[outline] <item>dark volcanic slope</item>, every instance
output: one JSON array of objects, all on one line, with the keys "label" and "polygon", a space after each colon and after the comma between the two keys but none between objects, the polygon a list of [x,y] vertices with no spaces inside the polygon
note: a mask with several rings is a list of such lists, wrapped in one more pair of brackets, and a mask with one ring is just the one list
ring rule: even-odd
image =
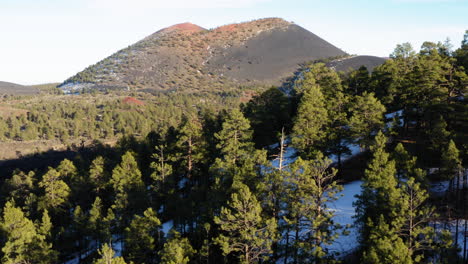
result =
[{"label": "dark volcanic slope", "polygon": [[277,28],[263,32],[253,37],[241,45],[236,46],[229,49],[210,60],[210,68],[232,78],[239,80],[252,80],[271,81],[275,82],[284,77],[290,76],[297,68],[299,64],[321,58],[335,57],[346,55],[344,52],[312,33],[297,25],[291,24],[286,29]]},{"label": "dark volcanic slope", "polygon": [[326,58],[345,55],[344,52],[310,32],[298,26],[284,20],[276,18],[268,18],[245,23],[226,25],[211,30],[207,30],[193,24],[188,23],[180,24],[161,30],[97,63],[65,81],[60,87],[64,89],[80,89],[111,88],[165,90],[179,90],[188,91],[212,89],[218,90],[243,85],[266,84],[280,84],[283,78],[290,76],[293,72],[299,68],[299,64],[320,58]]},{"label": "dark volcanic slope", "polygon": [[40,92],[37,89],[32,87],[15,84],[14,83],[4,82],[0,81],[0,94],[20,95],[30,95],[37,94]]},{"label": "dark volcanic slope", "polygon": [[384,63],[387,59],[385,58],[373,56],[356,56],[352,57],[335,60],[328,63],[327,64],[328,67],[332,68],[337,71],[341,71],[346,72],[357,69],[362,66],[365,66],[369,71],[370,73],[376,67]]}]

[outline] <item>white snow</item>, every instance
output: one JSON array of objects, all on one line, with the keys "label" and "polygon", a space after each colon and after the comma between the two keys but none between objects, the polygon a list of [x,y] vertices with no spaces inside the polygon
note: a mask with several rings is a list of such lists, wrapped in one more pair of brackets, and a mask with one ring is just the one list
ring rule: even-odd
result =
[{"label": "white snow", "polygon": [[[468,252],[468,233],[464,234],[464,226],[468,219],[459,219],[458,222],[458,235],[459,236],[455,237],[456,231],[456,220],[453,220],[445,222],[436,222],[434,227],[438,230],[440,230],[444,229],[449,230],[452,234],[453,243],[455,246],[455,241],[456,239],[457,243],[459,249],[458,254],[463,257],[463,253],[465,236],[467,236],[467,249],[466,249]],[[434,226],[434,222],[429,225]]]},{"label": "white snow", "polygon": [[[450,185],[450,180],[444,180],[442,181],[433,182],[430,184],[429,191],[432,193],[436,195],[441,195],[445,194],[448,190]],[[457,184],[456,177],[455,180],[453,182],[453,187],[451,188],[455,189],[458,187],[458,189],[462,189],[464,188],[463,184],[464,185],[463,177],[459,177],[458,180],[458,185]],[[468,170],[466,171],[467,173],[468,171]]]},{"label": "white snow", "polygon": [[182,189],[184,188],[188,181],[188,179],[184,177],[185,178],[183,178],[179,181],[178,186],[181,190]]},{"label": "white snow", "polygon": [[123,238],[122,236],[114,235],[112,237],[112,241],[113,241],[111,246],[115,252],[115,256],[122,256],[123,246]]},{"label": "white snow", "polygon": [[385,117],[387,119],[392,119],[396,116],[399,116],[401,118],[403,114],[403,110],[399,110],[391,113],[386,114]]},{"label": "white snow", "polygon": [[[289,165],[290,164],[294,162],[297,158],[297,153],[296,149],[291,147],[287,147],[285,150],[283,159],[283,166]],[[279,160],[278,158],[272,161],[272,165],[277,168],[278,166],[279,168]]]},{"label": "white snow", "polygon": [[172,229],[174,225],[173,220],[170,220],[168,221],[164,223],[163,223],[162,227],[162,231],[167,237],[167,235],[171,229]]},{"label": "white snow", "polygon": [[445,193],[448,189],[449,185],[449,181],[447,180],[448,181],[443,181],[435,182],[431,183],[429,188],[430,192],[431,192],[436,195],[441,195],[445,194]]},{"label": "white snow", "polygon": [[[361,151],[360,145],[352,143],[348,143],[347,142],[346,147],[348,147],[351,153],[352,154],[346,154],[342,155],[341,160],[342,162],[360,153]],[[337,155],[333,154],[328,157],[335,163],[338,162],[338,158]]]},{"label": "white snow", "polygon": [[358,241],[358,230],[354,225],[354,221],[353,217],[355,214],[355,209],[352,204],[358,199],[354,196],[361,193],[361,187],[362,181],[358,180],[343,185],[343,191],[338,194],[342,196],[339,199],[328,205],[331,209],[335,210],[335,215],[333,218],[334,221],[340,224],[344,227],[347,227],[348,235],[341,235],[330,245],[325,247],[332,253],[337,253],[342,256],[353,251],[359,246]]}]

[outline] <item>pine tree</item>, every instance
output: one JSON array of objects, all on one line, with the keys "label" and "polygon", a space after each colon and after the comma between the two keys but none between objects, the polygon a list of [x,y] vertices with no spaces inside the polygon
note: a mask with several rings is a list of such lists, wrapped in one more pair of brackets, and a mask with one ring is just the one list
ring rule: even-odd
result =
[{"label": "pine tree", "polygon": [[[21,171],[15,171],[10,179],[7,179],[2,187],[3,191],[9,194],[9,198],[13,199],[17,205],[22,206],[26,206],[26,202],[27,198],[31,195],[35,196],[33,192],[35,191],[34,180],[35,182],[35,175],[34,171],[30,171],[29,173],[25,173]],[[33,208],[25,208],[27,212]]]},{"label": "pine tree", "polygon": [[182,122],[179,128],[176,144],[180,151],[181,164],[185,169],[184,175],[190,179],[197,164],[203,159],[204,155],[204,142],[202,136],[202,126],[198,118],[185,116],[182,118]]},{"label": "pine tree", "polygon": [[173,174],[173,167],[170,162],[172,159],[172,155],[168,155],[167,146],[165,145],[160,145],[155,147],[155,152],[151,157],[155,160],[150,163],[150,167],[154,170],[153,171],[150,176],[152,180],[152,182],[150,186],[151,190],[151,197],[155,199],[162,199],[163,201],[167,199],[169,194],[174,192],[173,191],[174,180],[172,176]]},{"label": "pine tree", "polygon": [[105,164],[104,158],[101,156],[97,156],[92,162],[89,169],[89,177],[92,184],[93,184],[94,190],[99,195],[106,186],[108,181],[104,166]]},{"label": "pine tree", "polygon": [[362,96],[356,96],[350,108],[352,115],[349,121],[350,128],[353,136],[357,138],[357,142],[363,147],[367,147],[371,140],[370,136],[377,131],[383,127],[383,119],[385,108],[379,100],[375,97],[373,93],[364,92]]},{"label": "pine tree", "polygon": [[60,209],[67,203],[70,193],[70,189],[67,184],[63,181],[61,176],[59,172],[53,168],[49,168],[48,172],[44,175],[43,175],[42,179],[39,183],[39,187],[44,189],[45,194],[42,200],[43,207],[46,209],[51,209],[55,210]]},{"label": "pine tree", "polygon": [[5,236],[5,242],[2,251],[4,253],[2,263],[10,264],[17,263],[36,263],[45,264],[55,262],[56,254],[51,248],[51,244],[46,242],[47,237],[50,236],[50,229],[51,227],[50,220],[46,211],[43,216],[43,221],[38,232],[36,227],[32,221],[25,216],[21,209],[15,207],[11,202],[7,202],[3,210],[3,216],[1,226]]},{"label": "pine tree", "polygon": [[181,238],[180,234],[176,230],[171,230],[169,239],[164,245],[163,249],[159,253],[161,260],[161,264],[187,264],[196,252],[192,247],[188,239],[186,238]]},{"label": "pine tree", "polygon": [[77,175],[77,169],[73,162],[67,159],[63,159],[65,160],[62,160],[56,170],[59,172],[62,178],[71,182],[75,181],[76,180],[75,178]]},{"label": "pine tree", "polygon": [[375,138],[375,143],[371,147],[372,159],[369,163],[364,176],[362,187],[362,191],[354,205],[356,208],[356,217],[357,223],[361,228],[361,239],[364,246],[369,245],[369,235],[372,227],[367,225],[370,219],[372,224],[379,223],[379,218],[383,216],[386,224],[388,224],[390,229],[398,229],[401,225],[402,208],[401,193],[397,186],[395,162],[389,159],[389,155],[385,150],[387,139],[380,130]]},{"label": "pine tree", "polygon": [[226,233],[218,236],[215,241],[221,248],[224,254],[227,255],[233,252],[241,253],[241,258],[242,263],[254,263],[266,258],[271,251],[271,247],[277,236],[276,231],[277,224],[274,218],[266,219],[262,218],[262,210],[260,205],[256,198],[250,191],[246,185],[238,184],[238,191],[232,194],[231,199],[228,203],[227,207],[222,207],[220,216],[215,216],[214,221]]},{"label": "pine tree", "polygon": [[442,116],[438,116],[438,118],[431,123],[433,123],[431,127],[427,132],[427,134],[429,141],[429,149],[433,151],[435,154],[435,156],[442,156],[443,150],[447,145],[449,141],[450,133],[447,129],[447,124],[445,120]]},{"label": "pine tree", "polygon": [[115,255],[115,253],[111,246],[107,245],[109,244],[104,244],[102,248],[98,251],[101,257],[93,262],[95,264],[126,264],[125,260],[121,257],[114,257]]},{"label": "pine tree", "polygon": [[442,172],[443,176],[447,179],[453,180],[461,168],[461,163],[459,151],[456,146],[453,140],[450,140],[448,145],[447,146],[445,151],[442,156]]},{"label": "pine tree", "polygon": [[141,177],[141,173],[138,167],[136,160],[131,152],[126,152],[122,157],[122,162],[113,169],[111,183],[113,187],[115,195],[115,208],[124,218],[123,220],[127,219],[132,215],[138,212],[144,205],[144,196],[145,198],[144,184]]},{"label": "pine tree", "polygon": [[367,224],[370,228],[370,232],[368,244],[369,245],[363,254],[362,263],[371,264],[379,263],[384,264],[392,264],[396,263],[405,264],[409,264],[413,263],[411,259],[409,250],[397,233],[390,225],[386,224],[384,218],[381,214],[375,226],[371,220]]},{"label": "pine tree", "polygon": [[289,131],[291,126],[291,101],[286,94],[276,87],[272,87],[261,94],[253,97],[242,109],[245,117],[249,119],[253,130],[253,140],[258,148],[266,146],[276,142],[279,133],[285,128]]},{"label": "pine tree", "polygon": [[38,229],[38,234],[42,235],[43,236],[47,239],[50,239],[51,237],[52,225],[50,217],[47,210],[44,210],[41,223],[39,228]]},{"label": "pine tree", "polygon": [[266,164],[266,151],[262,150],[255,150],[252,141],[252,132],[248,120],[244,118],[242,113],[236,109],[229,112],[222,125],[222,130],[214,135],[218,141],[217,148],[220,153],[220,157],[216,159],[210,170],[213,177],[213,183],[209,199],[212,204],[210,207],[214,210],[218,210],[225,204],[232,192],[233,185],[241,182],[248,185],[250,188],[254,188],[258,182],[261,165]]},{"label": "pine tree", "polygon": [[217,148],[219,150],[223,160],[231,165],[235,165],[241,159],[253,151],[252,133],[249,122],[237,108],[229,112],[222,125],[222,130],[214,135],[218,141]]},{"label": "pine tree", "polygon": [[100,198],[96,197],[89,212],[89,215],[87,223],[87,227],[88,231],[91,236],[95,241],[97,246],[99,247],[101,243],[102,241],[103,243],[105,235],[103,220],[103,211],[102,213],[103,207],[102,202]]},{"label": "pine tree", "polygon": [[52,243],[49,242],[52,240],[52,225],[50,217],[47,210],[44,210],[41,221],[36,228],[37,230],[37,237],[34,241],[30,249],[33,249],[32,258],[40,261],[39,263],[53,263],[57,261],[58,253],[54,249],[53,251]]},{"label": "pine tree", "polygon": [[130,226],[125,229],[125,246],[123,254],[128,261],[132,261],[136,263],[155,263],[157,250],[160,245],[159,244],[161,240],[161,223],[152,208],[148,208],[143,214],[143,216],[136,215],[130,224]]},{"label": "pine tree", "polygon": [[297,149],[306,157],[310,157],[314,155],[314,145],[325,137],[324,128],[328,121],[328,114],[326,109],[323,95],[319,86],[317,85],[313,85],[306,88],[299,104],[296,119],[295,117],[292,133],[292,140],[293,146]]},{"label": "pine tree", "polygon": [[103,219],[102,222],[102,229],[101,227],[102,235],[102,241],[111,241],[112,239],[112,235],[118,233],[116,232],[120,232],[120,230],[118,230],[118,224],[117,219],[112,209],[108,208],[106,215]]},{"label": "pine tree", "polygon": [[25,217],[22,211],[14,206],[11,202],[7,202],[3,210],[2,228],[5,233],[5,243],[2,251],[4,255],[1,263],[11,264],[16,263],[27,263],[31,261],[29,258],[29,247],[33,242],[37,234],[34,225],[32,221]]},{"label": "pine tree", "polygon": [[424,255],[428,250],[434,252],[441,247],[445,247],[444,242],[446,243],[450,241],[444,241],[443,234],[440,233],[445,231],[440,229],[437,233],[430,224],[436,216],[435,207],[427,204],[428,194],[415,179],[411,177],[407,181],[402,184],[402,198],[404,207],[403,208],[402,216],[404,222],[401,228],[400,235],[404,240],[412,258],[415,263],[419,263],[425,259]]},{"label": "pine tree", "polygon": [[347,80],[348,88],[352,95],[361,95],[365,92],[372,92],[371,90],[370,81],[370,77],[368,69],[364,66],[361,66],[360,68],[356,70],[351,72]]},{"label": "pine tree", "polygon": [[151,177],[155,183],[154,188],[158,191],[162,190],[163,185],[172,173],[172,166],[168,163],[171,159],[166,152],[167,147],[163,145],[155,147],[155,153],[151,157],[156,160],[150,163],[150,167],[155,170],[151,175]]},{"label": "pine tree", "polygon": [[398,180],[400,182],[405,180],[402,179],[408,179],[412,177],[419,182],[423,183],[426,179],[425,178],[424,171],[418,168],[417,167],[417,158],[413,157],[409,154],[401,143],[398,143],[394,150],[392,154],[392,158],[395,162]]},{"label": "pine tree", "polygon": [[87,225],[87,219],[86,215],[83,211],[79,205],[74,208],[73,212],[72,225],[69,231],[71,231],[71,235],[73,239],[75,242],[74,244],[76,252],[78,252],[79,256],[80,261],[82,257],[82,254],[86,249],[89,241],[86,238],[89,233],[86,232],[90,229],[88,229],[86,225]]},{"label": "pine tree", "polygon": [[336,71],[328,67],[327,67],[325,63],[315,63],[308,66],[306,70],[302,72],[302,78],[298,78],[298,79],[294,84],[295,91],[299,94],[305,93],[306,90],[313,86],[318,85],[321,89],[326,101],[326,104],[330,103],[334,97],[335,93],[339,92],[343,92],[342,81],[340,77]]},{"label": "pine tree", "polygon": [[350,100],[349,96],[342,92],[338,91],[334,93],[334,98],[327,101],[327,108],[329,123],[326,127],[325,135],[326,135],[322,148],[323,147],[327,154],[333,154],[337,156],[338,173],[340,173],[342,162],[342,156],[345,154],[351,154],[348,145],[348,143],[352,142],[351,133],[349,129],[350,117],[348,116],[349,100]]},{"label": "pine tree", "polygon": [[323,262],[329,257],[324,246],[333,242],[337,237],[341,226],[333,221],[334,212],[328,209],[327,203],[335,201],[338,199],[337,195],[342,189],[334,179],[336,175],[336,170],[328,168],[332,161],[326,158],[319,152],[316,159],[311,161],[303,160],[299,158],[289,167],[290,171],[289,180],[286,184],[288,187],[287,199],[285,199],[288,214],[284,218],[289,225],[291,230],[295,230],[294,245],[294,257],[295,261],[304,262]]}]

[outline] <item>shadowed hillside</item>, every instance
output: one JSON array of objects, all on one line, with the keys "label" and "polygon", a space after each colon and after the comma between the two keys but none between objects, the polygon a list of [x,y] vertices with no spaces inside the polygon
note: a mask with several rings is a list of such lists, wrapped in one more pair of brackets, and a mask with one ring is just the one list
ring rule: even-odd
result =
[{"label": "shadowed hillside", "polygon": [[355,56],[347,58],[340,59],[334,60],[326,64],[329,67],[337,71],[342,71],[347,72],[358,69],[359,67],[364,66],[371,72],[376,67],[384,63],[388,59],[374,56],[366,56]]},{"label": "shadowed hillside", "polygon": [[25,86],[7,82],[0,81],[0,95],[4,94],[15,95],[27,95],[38,94],[39,90],[35,88],[29,86]]}]

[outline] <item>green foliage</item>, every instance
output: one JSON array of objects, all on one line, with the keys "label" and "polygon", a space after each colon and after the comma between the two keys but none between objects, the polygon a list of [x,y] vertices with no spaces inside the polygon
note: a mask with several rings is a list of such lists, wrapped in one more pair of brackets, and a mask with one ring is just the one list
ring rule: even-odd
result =
[{"label": "green foliage", "polygon": [[3,191],[8,194],[8,197],[16,202],[17,205],[23,206],[27,206],[27,201],[28,197],[35,196],[33,192],[35,189],[34,183],[35,179],[35,173],[32,171],[25,173],[21,171],[15,171],[10,179],[6,180],[3,186]]},{"label": "green foliage", "polygon": [[404,264],[409,264],[413,263],[410,256],[410,251],[396,232],[390,225],[386,224],[383,216],[382,215],[378,218],[378,222],[375,226],[371,220],[367,225],[371,228],[371,232],[369,236],[369,248],[363,253],[362,263],[367,263],[372,264],[376,263],[389,264],[399,263]]},{"label": "green foliage", "polygon": [[412,47],[410,43],[406,42],[408,43],[398,44],[397,45],[395,49],[390,56],[391,58],[396,59],[405,59],[410,58],[415,56],[416,54]]},{"label": "green foliage", "polygon": [[450,141],[442,155],[442,173],[445,178],[449,179],[453,179],[459,172],[462,167],[459,151],[456,146],[453,140],[450,140]]},{"label": "green foliage", "polygon": [[348,89],[354,96],[358,95],[362,95],[365,92],[369,93],[373,92],[370,84],[371,80],[369,72],[365,66],[361,66],[358,70],[351,72],[346,81],[348,85]]},{"label": "green foliage", "polygon": [[89,169],[89,177],[90,181],[93,186],[94,191],[98,194],[107,186],[108,179],[104,169],[104,158],[101,156],[99,156],[93,160]]},{"label": "green foliage", "polygon": [[409,154],[401,143],[398,143],[394,150],[392,154],[392,158],[395,162],[397,173],[397,177],[399,182],[404,182],[403,178],[404,179],[408,179],[412,177],[416,179],[417,181],[421,182],[425,182],[425,175],[422,170],[416,167],[417,163],[417,158],[413,157]]},{"label": "green foliage", "polygon": [[125,249],[123,254],[127,260],[137,263],[155,263],[157,250],[161,239],[161,233],[160,229],[161,223],[152,208],[148,208],[143,214],[143,216],[136,215],[130,224],[130,226],[125,229]]},{"label": "green foliage", "polygon": [[287,205],[287,210],[288,214],[284,218],[289,226],[288,230],[295,230],[296,234],[294,238],[294,260],[301,262],[324,262],[331,257],[326,250],[325,246],[331,244],[338,236],[338,231],[342,228],[339,223],[334,223],[333,217],[336,213],[328,208],[328,204],[332,203],[338,199],[337,195],[343,188],[335,182],[336,170],[330,168],[331,160],[324,158],[322,154],[318,153],[317,158],[313,160],[309,161],[298,158],[294,163],[289,166],[289,174],[286,183],[289,187],[284,201]]},{"label": "green foliage", "polygon": [[141,177],[141,172],[135,159],[131,152],[126,152],[122,157],[121,163],[114,168],[112,172],[112,178],[110,182],[113,187],[115,195],[115,208],[121,213],[130,213],[129,211],[133,212],[142,207],[143,205],[139,203],[144,195],[144,184]]},{"label": "green foliage", "polygon": [[243,112],[246,118],[248,118],[252,126],[253,132],[253,140],[258,148],[269,145],[277,141],[278,134],[280,134],[282,129],[285,128],[289,131],[291,126],[291,118],[292,112],[291,102],[284,93],[274,86],[261,94],[254,97],[243,107]]},{"label": "green foliage", "polygon": [[251,192],[247,186],[242,184],[238,184],[236,192],[232,194],[231,198],[226,207],[222,207],[220,216],[215,216],[214,221],[225,233],[217,237],[215,241],[221,248],[225,256],[233,252],[239,254],[242,263],[254,263],[262,259],[266,259],[268,254],[271,253],[271,246],[277,237],[276,230],[277,224],[274,218],[266,219],[262,217],[262,210],[260,205],[256,198]]},{"label": "green foliage", "polygon": [[368,226],[369,220],[372,224],[380,222],[379,218],[383,216],[386,224],[390,225],[392,229],[400,225],[400,221],[399,217],[402,213],[401,191],[397,187],[395,162],[389,159],[389,155],[385,150],[387,139],[380,130],[375,138],[375,142],[371,147],[373,157],[369,163],[365,173],[362,186],[362,191],[356,203],[356,216],[359,223],[363,224],[361,232],[361,238],[364,245],[370,245],[368,239],[372,226]]},{"label": "green foliage", "polygon": [[171,230],[169,239],[164,245],[163,249],[158,253],[161,258],[161,264],[187,264],[196,252],[192,247],[188,239],[186,238],[182,238],[178,232],[174,230]]},{"label": "green foliage", "polygon": [[433,227],[430,226],[430,221],[436,216],[435,209],[433,206],[427,204],[428,194],[414,178],[409,178],[406,182],[402,183],[402,188],[403,212],[401,216],[404,220],[401,230],[402,231],[401,235],[406,242],[407,247],[414,262],[417,263],[422,262],[425,258],[424,254],[429,249],[437,250],[440,246],[438,244],[439,242],[445,240],[436,231]]},{"label": "green foliage", "polygon": [[121,257],[114,257],[115,253],[111,246],[108,245],[110,244],[104,244],[100,250],[99,249],[99,253],[101,257],[93,262],[93,264],[124,264],[126,263],[124,259]]},{"label": "green foliage", "polygon": [[228,112],[228,114],[222,125],[222,130],[218,133],[214,134],[219,143],[216,146],[219,150],[223,160],[233,165],[240,159],[244,156],[249,155],[247,154],[253,150],[252,137],[252,133],[249,122],[243,115],[239,110],[235,109]]},{"label": "green foliage", "polygon": [[184,175],[188,178],[192,178],[191,177],[197,167],[196,165],[202,161],[204,157],[204,146],[205,142],[203,138],[202,129],[202,125],[200,121],[195,117],[191,117],[185,116],[182,118],[182,122],[179,128],[178,133],[176,144],[180,152],[181,166],[185,167]]},{"label": "green foliage", "polygon": [[166,190],[165,191],[164,187],[167,183],[166,182],[170,176],[173,172],[172,167],[168,162],[170,159],[165,152],[166,146],[161,145],[155,147],[155,153],[151,156],[155,161],[151,162],[150,167],[155,170],[151,174],[151,179],[154,181],[152,186],[155,191],[161,194],[164,194]]},{"label": "green foliage", "polygon": [[55,210],[63,208],[68,201],[68,197],[70,194],[70,189],[66,183],[62,180],[62,176],[57,170],[53,168],[49,168],[49,169],[45,175],[43,175],[42,179],[39,183],[39,187],[43,188],[44,192],[44,196],[43,196],[41,201],[45,209],[51,209]]},{"label": "green foliage", "polygon": [[383,115],[385,112],[385,108],[380,102],[377,98],[375,98],[373,93],[369,93],[364,92],[362,96],[356,96],[350,110],[353,113],[349,121],[351,132],[357,140],[361,146],[368,146],[371,140],[371,135],[383,127]]},{"label": "green foliage", "polygon": [[[358,176],[363,163],[369,161],[363,180],[363,189],[356,204],[356,224],[360,230],[360,248],[349,255],[362,254],[362,263],[408,263],[445,262],[457,255],[451,246],[450,231],[433,228],[434,224],[461,213],[463,191],[448,192],[449,199],[434,199],[426,188],[433,175],[426,176],[424,169],[438,167],[445,178],[452,181],[466,159],[467,106],[464,97],[468,81],[463,61],[466,42],[453,54],[448,43],[425,43],[418,54],[407,44],[399,45],[390,58],[370,75],[366,68],[361,68],[347,75],[339,74],[320,63],[308,65],[296,78],[293,91],[284,94],[274,87],[261,94],[264,87],[202,93],[182,94],[178,92],[153,94],[115,92],[67,96],[40,95],[33,98],[3,98],[0,121],[0,140],[6,148],[3,154],[11,155],[10,145],[29,146],[37,151],[48,150],[49,142],[60,149],[70,145],[66,155],[74,151],[79,152],[73,160],[63,160],[58,167],[46,167],[49,162],[40,156],[28,157],[24,151],[13,154],[23,158],[30,172],[14,171],[11,177],[5,177],[1,189],[2,212],[0,241],[2,263],[64,263],[75,257],[86,263],[101,254],[96,263],[125,263],[123,258],[114,258],[115,253],[109,243],[121,243],[125,260],[137,263],[185,263],[258,262],[335,263],[335,253],[326,250],[345,229],[336,222],[335,211],[328,206],[336,200],[341,189],[336,177]],[[279,160],[279,166],[273,166],[267,157],[267,150],[257,149],[274,142],[282,131],[278,154],[271,148],[268,152]],[[341,156],[349,152],[349,143],[357,143],[371,150],[349,158],[341,165]],[[285,159],[285,147],[292,142],[302,156],[292,163]],[[385,110],[402,114],[393,119],[393,128],[383,128]],[[174,223],[174,230],[165,240],[161,230],[161,221]],[[259,93],[238,111],[239,96],[247,97]],[[4,174],[8,174],[12,164],[22,166],[22,160],[6,163]],[[338,158],[336,166],[325,157],[333,154]],[[387,152],[387,141],[396,146],[392,154]],[[451,208],[453,202],[456,215],[445,213],[444,208]],[[54,165],[60,152],[52,152]],[[136,82],[132,85],[144,86],[148,83]],[[109,71],[107,61],[102,69]],[[381,132],[387,131],[388,141]],[[35,168],[36,159],[42,164]]]},{"label": "green foliage", "polygon": [[51,224],[47,212],[44,213],[42,224],[37,228],[32,221],[25,216],[21,209],[15,207],[11,202],[7,202],[3,210],[2,229],[5,235],[5,243],[2,249],[4,254],[2,262],[11,264],[16,263],[45,263],[43,264],[54,262],[56,258],[56,253],[50,248],[52,248],[51,244],[46,242],[46,240],[50,235]]},{"label": "green foliage", "polygon": [[313,85],[308,87],[304,87],[305,90],[300,102],[292,131],[293,135],[292,140],[293,146],[306,156],[310,156],[314,154],[314,144],[325,136],[323,130],[328,121],[328,114],[325,108],[324,98],[319,86]]},{"label": "green foliage", "polygon": [[461,43],[461,47],[454,52],[454,55],[457,60],[457,64],[460,66],[464,67],[465,72],[468,74],[468,30],[466,30],[462,41]]}]

